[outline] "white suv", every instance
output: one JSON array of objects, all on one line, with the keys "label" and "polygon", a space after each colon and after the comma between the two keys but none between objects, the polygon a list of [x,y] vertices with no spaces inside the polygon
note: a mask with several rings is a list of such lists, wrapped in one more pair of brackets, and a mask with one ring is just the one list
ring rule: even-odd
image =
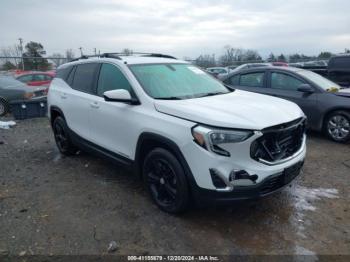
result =
[{"label": "white suv", "polygon": [[172,213],[183,212],[193,199],[198,204],[209,202],[220,203],[264,196],[283,188],[299,175],[306,154],[305,135],[305,116],[296,104],[280,99],[244,91],[230,89],[200,69],[186,62],[165,55],[153,54],[135,56],[122,56],[115,54],[105,54],[98,57],[84,57],[76,61],[65,64],[59,67],[56,77],[51,84],[48,99],[49,114],[58,148],[64,154],[74,154],[78,148],[94,152],[129,166],[141,176],[154,201],[162,210]]}]

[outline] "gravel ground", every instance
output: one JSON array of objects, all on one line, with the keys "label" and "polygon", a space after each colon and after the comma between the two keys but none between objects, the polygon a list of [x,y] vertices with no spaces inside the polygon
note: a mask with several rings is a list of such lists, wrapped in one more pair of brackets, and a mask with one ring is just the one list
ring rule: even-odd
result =
[{"label": "gravel ground", "polygon": [[305,254],[317,256],[327,254],[350,254],[350,214],[349,207],[350,146],[334,143],[317,134],[309,134],[307,159],[302,176],[290,187],[275,195],[256,201],[250,201],[223,208],[195,209],[181,216],[172,216],[162,212],[153,204],[143,189],[140,181],[122,168],[111,163],[84,153],[69,158],[61,156],[55,146],[53,136],[47,119],[31,119],[17,122],[17,126],[9,130],[0,130],[0,254],[41,254],[45,255],[82,254],[105,254],[111,241],[117,242],[117,249],[114,254],[211,254],[219,255],[236,254]]}]

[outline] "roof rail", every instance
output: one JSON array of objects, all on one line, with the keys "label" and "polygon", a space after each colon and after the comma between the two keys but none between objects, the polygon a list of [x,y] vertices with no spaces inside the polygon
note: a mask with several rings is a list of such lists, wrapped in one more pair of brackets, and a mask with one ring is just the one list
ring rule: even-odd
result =
[{"label": "roof rail", "polygon": [[[116,58],[116,56],[120,58],[121,60],[120,56],[129,56],[138,55],[148,57],[159,57],[173,59],[177,59],[174,57],[169,55],[157,53],[153,53],[137,52],[132,52],[129,54],[127,54],[118,52],[116,53],[104,53],[103,55],[106,55],[104,56],[103,57],[107,57]],[[101,56],[102,58],[102,54]]]},{"label": "roof rail", "polygon": [[98,55],[83,55],[80,57],[72,60],[69,62],[77,61],[83,59],[87,59],[95,57],[102,58],[114,58],[120,60],[122,60],[121,56],[128,56],[139,55],[145,57],[157,57],[173,59],[178,59],[174,57],[169,55],[157,53],[151,53],[135,52],[129,53],[131,54],[120,53],[116,52],[118,53],[105,53]]}]

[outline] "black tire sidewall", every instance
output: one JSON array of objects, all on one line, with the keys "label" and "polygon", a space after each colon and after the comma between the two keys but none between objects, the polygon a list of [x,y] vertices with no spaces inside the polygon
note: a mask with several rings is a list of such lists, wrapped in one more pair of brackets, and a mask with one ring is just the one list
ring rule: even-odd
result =
[{"label": "black tire sidewall", "polygon": [[1,98],[0,99],[0,105],[1,103],[4,107],[4,113],[0,114],[0,116],[5,116],[9,111],[9,105],[7,101],[5,99]]},{"label": "black tire sidewall", "polygon": [[[160,209],[166,212],[174,214],[178,214],[184,212],[187,208],[189,204],[189,188],[187,179],[185,174],[184,169],[176,157],[169,151],[165,149],[161,148],[155,148],[147,154],[143,162],[142,173],[144,183],[147,190],[151,196],[153,200]],[[147,162],[152,160],[154,158],[162,158],[166,160],[171,166],[175,172],[177,180],[177,193],[176,197],[175,204],[170,206],[166,206],[160,205],[154,197],[152,193],[149,185],[147,181],[147,175],[145,169]]]},{"label": "black tire sidewall", "polygon": [[69,131],[67,125],[65,121],[62,117],[58,116],[60,117],[55,118],[55,119],[52,126],[53,128],[54,134],[56,125],[60,125],[60,126],[63,130],[67,139],[67,147],[65,148],[60,147],[57,143],[56,138],[55,137],[56,144],[60,152],[65,155],[71,155],[75,154],[77,150],[75,146],[73,144],[69,136]]},{"label": "black tire sidewall", "polygon": [[340,143],[345,143],[350,141],[350,132],[345,138],[341,139],[337,139],[333,138],[333,137],[328,131],[328,124],[331,118],[337,115],[339,115],[347,118],[347,119],[350,123],[350,113],[349,113],[345,111],[338,111],[331,113],[327,118],[325,122],[324,129],[324,130],[329,138],[334,141]]}]

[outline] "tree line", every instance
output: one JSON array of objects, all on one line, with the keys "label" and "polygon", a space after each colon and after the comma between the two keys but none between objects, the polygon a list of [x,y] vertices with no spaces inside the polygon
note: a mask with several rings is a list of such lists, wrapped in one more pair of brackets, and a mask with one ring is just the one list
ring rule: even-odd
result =
[{"label": "tree line", "polygon": [[[261,56],[257,51],[249,49],[236,48],[229,46],[225,46],[223,54],[217,58],[215,54],[203,54],[197,57],[193,62],[197,65],[204,68],[218,66],[223,66],[238,65],[246,63],[259,62],[288,62],[290,63],[303,62],[315,60],[328,60],[336,54],[326,51],[321,52],[316,56],[310,56],[303,54],[296,53],[292,54],[278,54],[270,53],[266,60],[263,60]],[[345,49],[345,53],[350,53],[350,49]]]},{"label": "tree line", "polygon": [[71,60],[75,58],[75,55],[72,49],[67,49],[64,55],[59,53],[54,53],[47,58],[43,56],[47,53],[46,52],[43,45],[41,43],[30,41],[25,46],[23,51],[20,45],[15,45],[7,47],[0,48],[0,57],[4,57],[2,67],[3,70],[21,69],[28,70],[37,70],[44,71],[52,69],[53,64],[56,67]]},{"label": "tree line", "polygon": [[[17,69],[32,70],[50,70],[52,66],[57,67],[62,64],[70,61],[74,59],[75,55],[72,49],[67,49],[64,54],[58,53],[53,53],[47,57],[42,56],[47,53],[41,43],[30,41],[25,46],[25,50],[22,50],[20,45],[16,45],[3,48],[0,49],[0,57],[8,57],[2,59],[2,69],[5,70]],[[310,56],[303,54],[296,53],[287,55],[282,53],[278,54],[270,53],[266,60],[263,60],[261,55],[255,50],[250,49],[236,48],[226,45],[223,49],[223,54],[217,57],[215,54],[203,54],[192,60],[188,58],[184,60],[190,60],[197,65],[204,68],[216,66],[223,66],[238,65],[250,62],[289,62],[291,63],[315,60],[327,60],[335,54],[327,51],[322,52],[316,56]],[[125,48],[120,52],[126,55],[133,55],[133,50]],[[350,49],[345,49],[345,53],[350,53]]]}]

